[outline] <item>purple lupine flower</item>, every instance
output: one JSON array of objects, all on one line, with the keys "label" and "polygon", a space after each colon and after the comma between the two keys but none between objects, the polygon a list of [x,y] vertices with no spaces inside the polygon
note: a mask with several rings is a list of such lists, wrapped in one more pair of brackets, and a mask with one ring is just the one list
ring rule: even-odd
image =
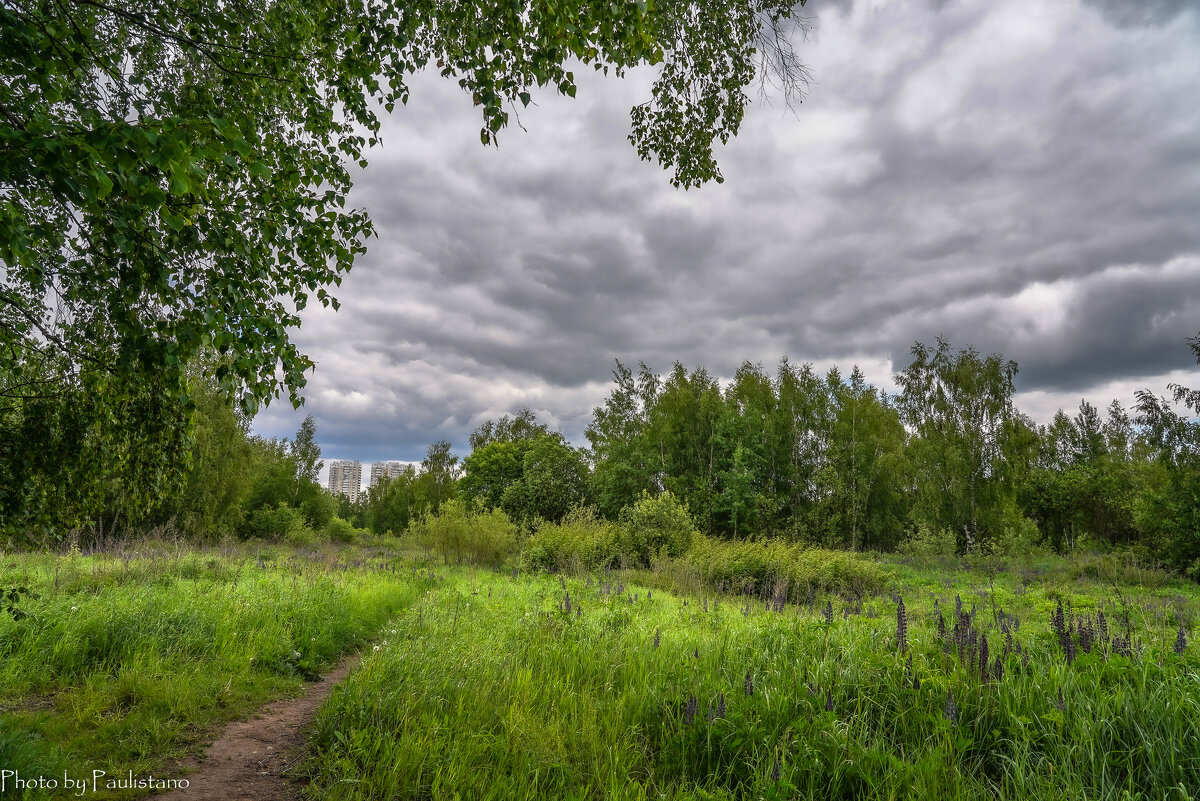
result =
[{"label": "purple lupine flower", "polygon": [[1187,645],[1187,636],[1184,624],[1180,621],[1177,636],[1174,646],[1174,652],[1179,655],[1182,655],[1186,649]]},{"label": "purple lupine flower", "polygon": [[908,624],[906,610],[903,599],[897,596],[898,601],[897,608],[897,646],[901,653],[908,651],[907,634],[907,630]]},{"label": "purple lupine flower", "polygon": [[951,722],[951,724],[957,724],[958,718],[958,713],[951,690],[948,694],[947,702],[943,713],[945,718]]},{"label": "purple lupine flower", "polygon": [[747,696],[753,696],[754,692],[754,683],[750,671],[747,669],[744,680],[744,694]]},{"label": "purple lupine flower", "polygon": [[695,694],[689,696],[684,712],[684,721],[685,725],[693,725],[698,706],[698,703]]}]

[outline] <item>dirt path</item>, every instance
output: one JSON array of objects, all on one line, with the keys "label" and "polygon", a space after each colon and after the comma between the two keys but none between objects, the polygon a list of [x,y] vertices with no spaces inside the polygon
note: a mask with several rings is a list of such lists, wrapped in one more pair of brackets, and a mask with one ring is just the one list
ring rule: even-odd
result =
[{"label": "dirt path", "polygon": [[297,757],[296,751],[305,743],[306,730],[317,709],[336,685],[346,677],[360,657],[354,656],[345,660],[319,682],[309,685],[302,697],[275,702],[260,709],[253,719],[230,724],[216,741],[208,748],[202,761],[190,761],[181,766],[190,773],[177,772],[176,777],[189,779],[190,787],[154,796],[155,801],[286,801],[300,796],[302,787],[283,775]]}]

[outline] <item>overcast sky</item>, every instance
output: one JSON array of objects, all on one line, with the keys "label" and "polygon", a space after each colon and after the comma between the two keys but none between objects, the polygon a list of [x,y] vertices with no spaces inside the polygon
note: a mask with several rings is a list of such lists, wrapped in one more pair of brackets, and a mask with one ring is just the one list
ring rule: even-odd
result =
[{"label": "overcast sky", "polygon": [[527,405],[575,442],[610,388],[613,358],[666,372],[675,360],[727,378],[746,359],[772,369],[783,355],[819,368],[859,364],[872,382],[891,391],[914,343],[938,336],[1019,362],[1017,406],[1040,422],[1086,397],[1101,406],[1145,386],[1161,393],[1171,381],[1200,385],[1200,371],[1184,340],[1200,331],[1200,10],[1194,0],[809,0],[811,31],[798,50],[815,79],[803,104],[790,111],[777,102],[754,102],[737,137],[719,152],[726,183],[684,192],[670,187],[668,173],[639,159],[628,141],[630,107],[648,97],[650,70],[619,79],[582,74],[574,101],[542,92],[492,149],[479,145],[480,118],[456,83],[431,74],[414,77],[411,103],[386,120],[383,142],[357,177],[352,201],[370,211],[379,234],[338,291],[341,311],[308,310],[294,340],[317,362],[301,411],[277,400],[254,423],[262,436],[292,436],[306,412],[315,415],[324,459],[419,460],[432,440],[448,439],[465,455],[467,434],[482,421]]}]

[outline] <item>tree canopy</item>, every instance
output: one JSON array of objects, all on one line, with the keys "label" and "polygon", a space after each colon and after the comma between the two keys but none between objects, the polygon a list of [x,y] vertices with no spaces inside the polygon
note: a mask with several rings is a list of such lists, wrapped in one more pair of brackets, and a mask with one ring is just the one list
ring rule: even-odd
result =
[{"label": "tree canopy", "polygon": [[[364,250],[373,228],[364,210],[345,207],[352,180],[348,168],[379,142],[380,115],[407,101],[409,76],[429,67],[458,82],[482,111],[481,141],[491,144],[536,86],[575,96],[574,63],[617,74],[639,64],[660,65],[651,98],[633,110],[630,139],[641,155],[671,169],[673,184],[686,187],[721,178],[711,147],[737,133],[755,76],[794,94],[806,78],[785,35],[794,20],[792,0],[704,0],[541,3],[528,0],[292,0],[216,5],[198,0],[3,0],[0,4],[0,315],[0,438],[14,444],[0,451],[0,475],[41,486],[1,497],[0,520],[10,532],[34,522],[69,524],[90,514],[100,485],[115,478],[145,505],[161,494],[159,473],[186,462],[186,419],[191,407],[186,370],[202,351],[214,352],[213,374],[224,391],[239,398],[246,413],[284,392],[297,404],[311,363],[288,335],[308,303],[338,306],[330,291]],[[25,454],[49,446],[97,456],[98,471],[33,464]],[[146,465],[138,452],[161,446],[163,464]]]}]

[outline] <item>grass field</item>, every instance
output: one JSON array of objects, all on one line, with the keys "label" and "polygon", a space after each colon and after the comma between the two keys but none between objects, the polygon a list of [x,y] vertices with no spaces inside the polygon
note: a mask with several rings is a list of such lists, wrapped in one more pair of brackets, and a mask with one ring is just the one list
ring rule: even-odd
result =
[{"label": "grass field", "polygon": [[[50,776],[81,767],[147,774],[171,765],[217,726],[272,697],[295,693],[307,676],[364,643],[366,657],[319,712],[306,764],[312,799],[939,798],[1190,799],[1200,783],[1200,650],[1192,640],[1200,610],[1198,587],[1099,557],[1005,562],[853,557],[840,573],[869,578],[829,587],[760,584],[748,595],[719,594],[690,566],[662,564],[655,570],[554,576],[438,566],[385,549],[192,551],[159,547],[139,554],[5,556],[0,585],[29,584],[40,596],[22,605],[35,617],[0,624],[0,768]],[[803,575],[820,574],[818,552]]]},{"label": "grass field", "polygon": [[[26,585],[38,595],[20,605],[31,615],[19,621],[0,616],[0,768],[27,777],[90,776],[94,768],[115,775],[159,773],[196,748],[204,734],[272,699],[297,693],[305,681],[372,637],[386,620],[419,597],[420,583],[398,570],[395,559],[360,549],[340,555],[330,551],[249,550],[200,552],[166,546],[98,555],[7,555],[0,562],[0,586]],[[56,793],[12,790],[14,774],[9,774],[4,799],[54,797]],[[130,793],[100,791],[88,798],[130,797]]]},{"label": "grass field", "polygon": [[[1148,573],[1152,586],[1115,586],[1062,560],[1044,560],[1020,571],[895,565],[889,592],[864,598],[814,597],[811,603],[791,604],[783,587],[770,588],[766,599],[676,595],[608,576],[502,578],[491,574],[450,574],[396,619],[384,643],[328,701],[318,720],[313,761],[314,799],[414,798],[814,798],[1059,798],[1064,799],[1193,798],[1200,785],[1200,664],[1194,644],[1175,654],[1180,622],[1194,620],[1200,605],[1194,589]],[[905,603],[906,643],[897,640],[899,602]],[[1051,622],[1062,603],[1062,635]]]}]

